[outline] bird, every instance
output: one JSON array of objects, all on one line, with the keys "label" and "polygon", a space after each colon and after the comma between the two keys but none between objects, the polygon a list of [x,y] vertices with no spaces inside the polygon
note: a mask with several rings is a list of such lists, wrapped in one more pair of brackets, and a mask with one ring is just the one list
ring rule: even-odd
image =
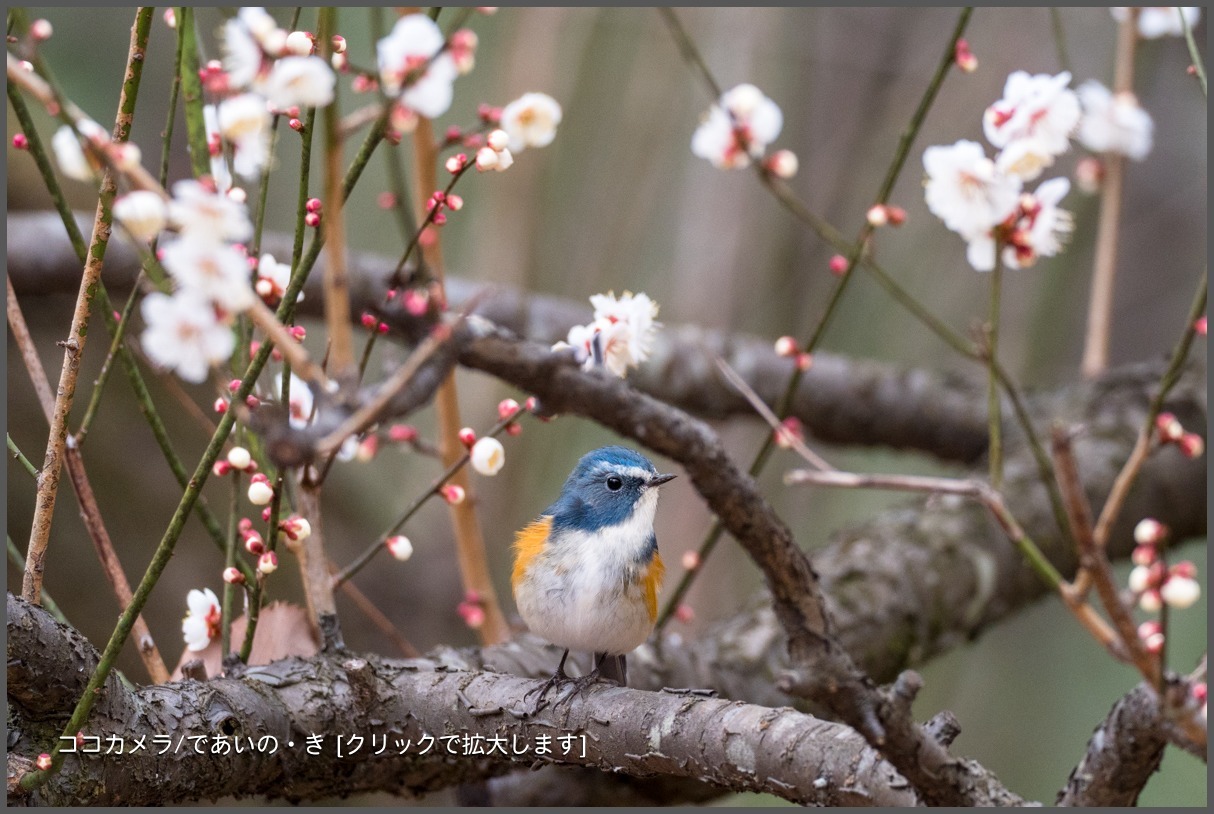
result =
[{"label": "bird", "polygon": [[558,683],[570,680],[563,670],[571,649],[595,653],[594,670],[574,682],[583,688],[602,678],[626,684],[626,654],[642,644],[652,632],[657,616],[657,596],[665,570],[657,546],[654,523],[659,487],[677,476],[660,473],[645,456],[621,446],[607,446],[589,452],[580,459],[564,484],[559,497],[536,519],[515,535],[512,587],[518,611],[532,632],[565,650],[553,675],[538,691],[537,709],[548,691]]}]

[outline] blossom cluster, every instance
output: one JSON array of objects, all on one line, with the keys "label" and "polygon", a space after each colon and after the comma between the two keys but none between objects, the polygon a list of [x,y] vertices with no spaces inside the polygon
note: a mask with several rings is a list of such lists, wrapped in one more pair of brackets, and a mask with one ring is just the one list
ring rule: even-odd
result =
[{"label": "blossom cluster", "polygon": [[1183,561],[1169,566],[1162,560],[1161,549],[1169,534],[1167,526],[1152,518],[1145,518],[1136,525],[1134,532],[1136,545],[1131,558],[1134,565],[1129,575],[1128,584],[1140,608],[1151,613],[1158,612],[1164,604],[1177,609],[1183,609],[1192,606],[1200,596],[1200,586],[1196,580],[1196,567],[1191,561]]},{"label": "blossom cluster", "polygon": [[[719,169],[738,169],[750,166],[751,161],[763,158],[767,148],[778,136],[783,126],[783,115],[779,106],[752,84],[741,84],[723,93],[704,115],[692,138],[691,149],[694,155],[708,160]],[[779,150],[768,157],[764,164],[767,170],[782,178],[790,178],[797,173],[798,164],[796,155],[788,150]]]},{"label": "blossom cluster", "polygon": [[595,308],[592,323],[571,327],[565,342],[558,342],[552,350],[572,347],[586,370],[602,365],[618,377],[624,377],[629,368],[638,366],[651,354],[653,338],[661,324],[655,321],[660,306],[643,293],[633,294],[627,290],[617,299],[613,292],[591,296],[590,301]]},{"label": "blossom cluster", "polygon": [[1026,71],[1015,71],[1007,78],[1001,98],[986,109],[982,120],[985,137],[999,151],[992,160],[980,143],[962,139],[950,146],[930,146],[922,157],[926,171],[925,198],[930,210],[968,243],[967,259],[977,271],[993,270],[998,246],[1004,247],[999,260],[1009,268],[1028,268],[1040,257],[1054,256],[1062,250],[1073,226],[1070,214],[1058,206],[1071,187],[1067,178],[1048,179],[1029,194],[1022,185],[1037,178],[1069,149],[1072,136],[1093,152],[1121,154],[1140,161],[1151,150],[1152,120],[1131,94],[1112,94],[1097,82],[1087,82],[1076,91],[1069,88],[1071,73],[1029,75]]}]

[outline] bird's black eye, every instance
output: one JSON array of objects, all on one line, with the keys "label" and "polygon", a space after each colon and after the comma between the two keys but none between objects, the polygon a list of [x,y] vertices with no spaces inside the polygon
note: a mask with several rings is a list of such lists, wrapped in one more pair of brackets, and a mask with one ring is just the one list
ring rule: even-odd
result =
[{"label": "bird's black eye", "polygon": [[621,478],[617,476],[609,476],[606,481],[606,485],[609,490],[614,492],[619,490],[623,487],[623,482]]}]

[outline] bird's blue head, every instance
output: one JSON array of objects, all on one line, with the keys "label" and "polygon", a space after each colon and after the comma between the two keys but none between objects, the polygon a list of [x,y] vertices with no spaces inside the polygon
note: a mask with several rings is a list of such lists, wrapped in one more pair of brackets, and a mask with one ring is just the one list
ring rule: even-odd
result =
[{"label": "bird's blue head", "polygon": [[660,474],[648,459],[634,451],[618,446],[609,446],[594,450],[581,458],[565,483],[560,498],[544,513],[552,516],[554,529],[574,529],[590,532],[624,523],[631,517],[639,502],[652,490],[674,478],[674,474]]}]

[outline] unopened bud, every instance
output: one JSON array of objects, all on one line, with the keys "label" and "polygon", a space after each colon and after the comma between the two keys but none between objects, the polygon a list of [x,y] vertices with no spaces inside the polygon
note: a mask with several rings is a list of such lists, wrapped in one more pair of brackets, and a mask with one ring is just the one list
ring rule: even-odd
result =
[{"label": "unopened bud", "polygon": [[239,569],[234,567],[228,567],[223,572],[223,581],[226,583],[236,585],[243,584],[245,581],[245,577]]}]

